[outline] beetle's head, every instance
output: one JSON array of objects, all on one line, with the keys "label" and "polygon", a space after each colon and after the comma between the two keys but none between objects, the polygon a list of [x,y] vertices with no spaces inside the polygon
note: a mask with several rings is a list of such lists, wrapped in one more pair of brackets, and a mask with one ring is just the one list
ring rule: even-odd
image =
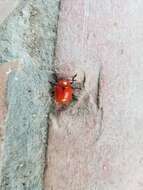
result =
[{"label": "beetle's head", "polygon": [[58,85],[62,87],[66,87],[71,86],[70,81],[69,80],[61,79],[59,81],[58,79],[57,85]]}]

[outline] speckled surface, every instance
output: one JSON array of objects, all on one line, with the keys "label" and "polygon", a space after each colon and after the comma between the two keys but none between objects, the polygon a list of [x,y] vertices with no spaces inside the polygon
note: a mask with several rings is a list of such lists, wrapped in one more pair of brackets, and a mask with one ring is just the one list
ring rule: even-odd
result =
[{"label": "speckled surface", "polygon": [[15,9],[19,2],[19,0],[14,0],[16,1],[10,0],[0,0],[0,24],[4,21],[9,14]]},{"label": "speckled surface", "polygon": [[[58,115],[50,114],[50,126],[45,178],[45,190],[142,190],[143,186],[143,127],[143,110],[142,106],[143,102],[143,47],[142,37],[143,31],[143,0],[114,0],[109,1],[105,0],[62,0],[58,34],[58,41],[56,51],[56,57],[55,66],[64,75],[70,76],[77,72],[80,79],[81,73],[85,71],[86,77],[85,90],[83,90],[81,95],[77,104],[63,112],[56,114]],[[0,45],[1,49],[0,56],[1,63],[0,70],[0,84],[2,88],[0,90],[0,103],[3,103],[2,97],[5,92],[4,88],[6,79],[4,72],[9,72],[8,67],[9,63],[3,63],[8,61],[17,60],[18,64],[18,68],[16,72],[11,72],[9,76],[8,89],[8,101],[9,105],[5,128],[6,129],[5,150],[5,158],[1,177],[2,181],[0,189],[5,190],[23,190],[21,189],[39,190],[43,189],[43,169],[45,166],[45,161],[44,156],[47,139],[42,137],[47,137],[47,114],[49,110],[50,101],[47,92],[48,87],[47,82],[52,63],[55,32],[49,33],[53,28],[50,23],[56,23],[57,11],[45,13],[45,10],[53,10],[58,9],[58,2],[53,0],[42,1],[38,0],[34,1],[29,1],[23,1],[2,26],[0,34]],[[101,70],[100,89],[100,103],[97,107],[97,83],[100,69]],[[40,15],[31,19],[31,9],[36,15],[32,5],[40,11]],[[7,13],[11,13],[14,6],[8,7]],[[4,112],[0,112],[0,117],[3,121]],[[48,21],[42,18],[50,14]],[[47,1],[47,6],[40,6]],[[46,29],[44,24],[44,32],[42,23],[46,23]],[[42,20],[41,25],[36,25]],[[39,33],[43,40],[39,39]],[[36,49],[38,45],[40,52]]]},{"label": "speckled surface", "polygon": [[25,189],[30,190],[43,190],[43,176],[45,165],[45,153],[47,145],[48,116],[50,105],[50,96],[48,90],[49,90],[48,77],[51,73],[55,45],[59,6],[59,0],[27,0],[29,1],[21,0],[16,7],[5,20],[0,27],[0,61],[1,65],[6,64],[16,59],[18,63],[18,69],[14,72],[10,72],[8,76],[6,98],[7,106],[7,114],[5,124],[4,153],[3,151],[4,156],[2,162],[2,170],[0,178],[0,190],[21,190]]},{"label": "speckled surface", "polygon": [[[47,169],[45,179],[45,189],[62,190],[124,190],[142,190],[143,186],[143,127],[143,65],[143,43],[142,39],[143,29],[143,0],[117,0],[113,1],[101,0],[62,0],[58,34],[58,41],[56,55],[56,61],[57,67],[65,67],[69,73],[69,67],[76,70],[77,67],[86,72],[85,96],[79,98],[79,104],[58,115],[58,117],[51,116],[51,125],[49,135],[49,141],[47,165]],[[100,92],[101,106],[103,110],[103,119],[100,114],[100,110],[97,110],[96,101],[97,96],[96,91],[100,65],[101,69]]]},{"label": "speckled surface", "polygon": [[7,87],[7,83],[10,72],[15,71],[18,69],[18,63],[15,61],[11,62],[5,64],[1,64],[0,67],[0,173],[1,171],[2,165],[4,153],[4,147],[5,131],[5,122],[7,113],[7,109],[8,107],[6,95]]}]

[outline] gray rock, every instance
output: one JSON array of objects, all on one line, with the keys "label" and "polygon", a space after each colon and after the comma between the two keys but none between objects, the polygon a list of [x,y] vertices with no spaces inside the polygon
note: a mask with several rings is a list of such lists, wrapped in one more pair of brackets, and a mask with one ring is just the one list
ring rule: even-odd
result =
[{"label": "gray rock", "polygon": [[39,190],[43,189],[43,176],[45,165],[45,153],[47,144],[48,122],[48,115],[50,107],[50,97],[49,93],[48,76],[53,69],[53,60],[56,36],[56,32],[59,8],[59,0],[21,0],[18,7],[13,12],[3,23],[0,29],[0,64],[15,59],[19,59],[22,66],[19,71],[10,74],[8,82],[7,98],[8,104],[8,112],[6,122],[6,132],[4,154],[4,158],[2,168],[0,190],[22,190],[26,189],[31,190]]}]

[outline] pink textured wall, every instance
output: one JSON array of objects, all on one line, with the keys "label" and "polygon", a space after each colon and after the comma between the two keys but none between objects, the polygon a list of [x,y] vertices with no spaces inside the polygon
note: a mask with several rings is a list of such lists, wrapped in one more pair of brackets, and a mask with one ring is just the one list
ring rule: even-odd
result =
[{"label": "pink textured wall", "polygon": [[[142,39],[143,29],[143,2],[140,0],[117,0],[113,1],[101,0],[62,0],[58,34],[58,40],[56,54],[56,68],[68,68],[66,72],[70,74],[79,71],[85,71],[87,80],[85,85],[85,89],[77,105],[60,114],[56,117],[52,115],[49,136],[47,160],[47,168],[45,178],[45,189],[60,190],[102,190],[106,189],[113,190],[141,190],[143,186],[143,139],[143,116],[143,56],[143,43]],[[100,105],[103,109],[103,119],[101,116],[101,110],[97,108],[96,102],[97,94],[97,81],[100,68],[102,70],[100,84],[101,88],[100,95],[101,104]]]},{"label": "pink textured wall", "polygon": [[2,23],[5,18],[9,15],[16,6],[18,4],[18,0],[12,1],[14,0],[0,0],[0,25]]},{"label": "pink textured wall", "polygon": [[[80,81],[82,78],[83,70],[86,74],[86,80],[85,89],[79,98],[79,102],[75,106],[71,107],[65,112],[63,112],[57,116],[51,114],[51,124],[49,134],[47,161],[47,167],[45,177],[45,189],[48,190],[107,190],[142,190],[143,186],[143,124],[143,34],[143,0],[113,0],[61,0],[61,9],[58,32],[58,40],[56,52],[56,67],[60,69],[61,73],[66,71],[66,75],[71,75],[77,72]],[[0,125],[2,125],[6,113],[5,94],[6,82],[9,70],[9,64],[6,66],[0,66]],[[0,0],[0,24],[15,6],[16,1],[8,0],[4,1]],[[100,109],[98,110],[96,105],[97,93],[97,82],[100,68],[102,69],[100,82],[101,88],[100,94],[101,106],[103,110],[103,117]],[[3,128],[0,128],[0,141],[3,140]]]}]

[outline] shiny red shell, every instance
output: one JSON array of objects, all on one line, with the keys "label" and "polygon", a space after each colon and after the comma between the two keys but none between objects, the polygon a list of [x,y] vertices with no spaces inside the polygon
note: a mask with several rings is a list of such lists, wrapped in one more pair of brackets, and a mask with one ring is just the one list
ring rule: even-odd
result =
[{"label": "shiny red shell", "polygon": [[58,81],[54,87],[54,96],[56,103],[63,105],[68,105],[72,100],[73,95],[73,91],[72,84],[71,86],[70,80],[68,80],[60,79],[62,80],[58,80]]}]

